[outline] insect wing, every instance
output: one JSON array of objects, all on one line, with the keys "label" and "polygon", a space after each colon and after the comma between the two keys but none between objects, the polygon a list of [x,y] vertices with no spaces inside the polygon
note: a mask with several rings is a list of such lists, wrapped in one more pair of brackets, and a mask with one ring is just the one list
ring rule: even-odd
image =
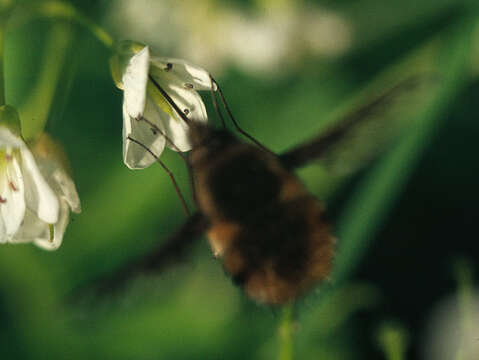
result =
[{"label": "insect wing", "polygon": [[146,256],[140,258],[126,265],[112,275],[101,280],[94,285],[93,292],[99,296],[103,296],[115,293],[128,285],[129,281],[140,275],[145,275],[160,272],[179,261],[185,256],[189,247],[193,244],[195,239],[207,229],[208,225],[207,219],[201,213],[194,213],[183,225],[178,231],[165,242],[161,243]]},{"label": "insect wing", "polygon": [[292,169],[303,166],[314,160],[326,169],[331,175],[344,176],[353,172],[371,160],[390,144],[399,134],[416,120],[418,115],[430,102],[440,82],[439,77],[431,73],[410,76],[350,111],[323,132],[319,136],[280,155],[280,159],[287,168]]}]

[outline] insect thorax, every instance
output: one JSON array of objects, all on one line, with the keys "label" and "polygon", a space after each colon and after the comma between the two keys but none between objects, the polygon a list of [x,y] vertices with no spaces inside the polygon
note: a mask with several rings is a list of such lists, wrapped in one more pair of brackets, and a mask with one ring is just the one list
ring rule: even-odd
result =
[{"label": "insect thorax", "polygon": [[209,144],[194,151],[192,158],[195,183],[200,209],[208,215],[242,222],[254,217],[256,213],[278,201],[284,181],[282,177],[283,172],[275,156],[248,144],[242,143],[233,138],[223,143],[224,139],[214,139],[213,145]]}]

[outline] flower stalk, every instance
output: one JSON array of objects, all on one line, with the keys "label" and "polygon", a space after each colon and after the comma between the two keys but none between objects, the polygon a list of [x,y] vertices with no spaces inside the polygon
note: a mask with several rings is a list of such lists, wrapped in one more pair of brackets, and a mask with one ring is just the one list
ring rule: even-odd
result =
[{"label": "flower stalk", "polygon": [[4,106],[6,102],[5,93],[5,88],[4,65],[4,57],[5,39],[5,35],[6,25],[10,16],[13,6],[12,0],[0,0],[0,106]]},{"label": "flower stalk", "polygon": [[65,24],[59,23],[54,25],[50,31],[44,53],[41,62],[40,71],[36,80],[33,85],[25,102],[19,109],[20,116],[22,123],[22,134],[25,140],[29,140],[34,139],[42,133],[46,125],[58,86],[60,78],[70,44],[73,37],[71,28]]},{"label": "flower stalk", "polygon": [[386,360],[405,360],[409,341],[409,337],[407,332],[405,328],[399,324],[395,322],[388,321],[382,324],[379,328],[377,334],[377,339],[378,345],[384,354]]},{"label": "flower stalk", "polygon": [[5,96],[5,85],[4,69],[4,65],[5,31],[5,24],[6,22],[2,15],[1,17],[0,15],[0,106],[1,106],[5,105],[6,101]]},{"label": "flower stalk", "polygon": [[0,25],[1,26],[0,31],[0,106],[5,105],[5,93],[4,74],[4,62],[3,58],[4,52],[4,27]]},{"label": "flower stalk", "polygon": [[280,343],[279,348],[279,360],[293,360],[293,335],[294,331],[293,316],[293,304],[289,304],[284,306],[282,310],[282,318],[279,330]]},{"label": "flower stalk", "polygon": [[24,4],[24,12],[28,13],[34,16],[39,16],[44,18],[68,20],[74,22],[83,27],[87,30],[107,48],[112,50],[114,43],[113,38],[101,27],[79,11],[72,4],[62,1],[52,0],[50,1],[46,1]]}]

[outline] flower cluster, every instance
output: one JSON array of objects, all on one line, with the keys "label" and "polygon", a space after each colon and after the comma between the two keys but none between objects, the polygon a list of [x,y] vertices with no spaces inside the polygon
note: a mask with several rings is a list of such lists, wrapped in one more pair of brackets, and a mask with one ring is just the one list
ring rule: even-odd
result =
[{"label": "flower cluster", "polygon": [[354,34],[353,25],[344,12],[327,7],[319,6],[318,2],[286,0],[280,1],[250,1],[247,11],[244,7],[232,7],[230,3],[212,0],[155,1],[147,0],[118,0],[112,3],[112,9],[107,16],[110,23],[120,35],[143,39],[153,46],[171,49],[182,56],[201,63],[217,74],[232,65],[257,77],[280,78],[297,70],[306,58],[317,57],[318,61],[338,58],[345,54],[351,47]]},{"label": "flower cluster", "polygon": [[[150,153],[159,156],[165,147],[182,152],[191,150],[190,138],[188,133],[190,121],[207,122],[206,107],[197,91],[206,90],[217,90],[209,73],[199,67],[182,60],[158,57],[152,55],[149,47],[138,43],[126,41],[118,44],[116,53],[111,60],[112,75],[117,86],[124,91],[123,112],[123,161],[130,169],[139,169],[147,167],[156,160]],[[61,148],[45,133],[38,135],[33,143],[26,144],[21,135],[18,115],[15,109],[7,105],[0,107],[0,243],[22,243],[31,242],[47,250],[53,250],[59,248],[69,221],[70,211],[80,212],[80,201]]]},{"label": "flower cluster", "polygon": [[60,246],[68,221],[70,209],[76,212],[80,212],[80,202],[74,185],[64,166],[59,159],[61,158],[59,147],[45,135],[39,137],[31,151],[22,139],[19,130],[19,126],[12,126],[19,123],[16,111],[8,106],[1,106],[0,111],[0,243],[18,243],[33,242],[38,246],[48,250],[55,250]]}]

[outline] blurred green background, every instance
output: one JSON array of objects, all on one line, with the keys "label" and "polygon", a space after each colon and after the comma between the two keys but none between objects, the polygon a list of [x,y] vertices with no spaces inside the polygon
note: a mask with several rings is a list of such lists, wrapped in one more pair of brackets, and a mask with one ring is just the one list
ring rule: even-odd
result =
[{"label": "blurred green background", "polygon": [[[479,149],[479,22],[477,1],[437,0],[342,0],[338,1],[250,0],[123,0],[109,1],[79,0],[70,2],[118,39],[131,39],[148,43],[165,56],[182,57],[211,70],[222,87],[236,117],[244,128],[278,153],[315,134],[327,119],[355,104],[362,91],[413,53],[434,46],[436,65],[444,79],[433,101],[418,114],[418,123],[379,159],[340,185],[326,182],[325,170],[313,164],[298,172],[313,194],[326,199],[339,243],[333,277],[295,305],[293,317],[293,359],[437,359],[446,358],[465,359],[459,346],[479,337],[479,329],[470,330],[478,316],[474,275],[478,268]],[[60,250],[50,253],[25,244],[0,247],[0,359],[257,359],[290,358],[285,347],[281,310],[252,304],[232,283],[210,252],[205,239],[199,239],[187,260],[159,276],[139,278],[124,292],[105,300],[74,292],[166,240],[186,219],[167,175],[157,166],[133,173],[123,165],[121,156],[122,92],[114,87],[108,68],[109,51],[81,25],[54,16],[40,17],[27,7],[13,16],[6,35],[6,102],[19,108],[26,127],[34,126],[40,117],[48,118],[47,130],[63,143],[70,158],[84,213],[73,216]],[[174,153],[166,150],[163,156],[189,198],[188,177],[182,160]],[[457,341],[444,335],[457,328],[464,336]],[[444,312],[455,315],[439,325],[436,320]],[[451,340],[450,350],[436,350]],[[213,114],[210,99],[205,96],[209,114]],[[71,302],[71,293],[80,298]]]}]

